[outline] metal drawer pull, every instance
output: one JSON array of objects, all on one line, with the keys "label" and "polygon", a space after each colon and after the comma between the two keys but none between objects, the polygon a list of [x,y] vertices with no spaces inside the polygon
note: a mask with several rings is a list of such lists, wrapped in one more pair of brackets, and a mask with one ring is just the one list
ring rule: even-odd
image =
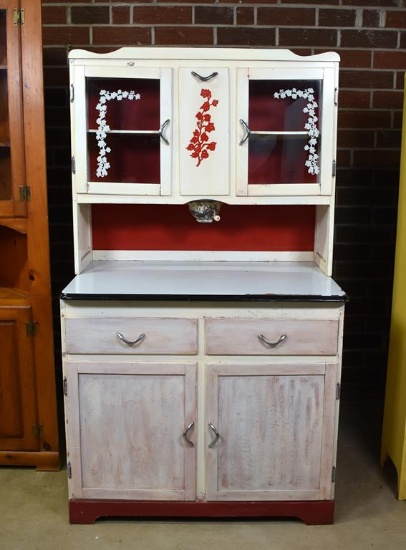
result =
[{"label": "metal drawer pull", "polygon": [[240,119],[240,122],[244,129],[245,133],[244,137],[240,140],[239,145],[243,145],[248,139],[250,135],[250,130],[246,122],[242,119]]},{"label": "metal drawer pull", "polygon": [[191,71],[191,74],[196,78],[203,82],[206,82],[214,78],[218,75],[218,72],[214,72],[211,74],[205,77],[200,75],[197,73],[193,71]]},{"label": "metal drawer pull", "polygon": [[130,341],[125,338],[122,333],[117,332],[117,337],[129,346],[133,346],[141,341],[145,338],[145,334],[140,334],[134,341]]},{"label": "metal drawer pull", "polygon": [[163,140],[166,145],[169,145],[169,141],[167,139],[163,134],[164,131],[169,124],[170,123],[170,119],[167,119],[161,126],[159,133],[160,138]]},{"label": "metal drawer pull", "polygon": [[186,429],[183,433],[182,435],[186,442],[190,447],[194,447],[194,443],[193,442],[189,440],[188,435],[189,431],[191,431],[192,430],[194,426],[194,421],[190,422]]},{"label": "metal drawer pull", "polygon": [[277,346],[287,338],[287,335],[285,334],[281,335],[279,339],[277,341],[273,342],[269,341],[264,335],[260,334],[258,334],[258,339],[262,341],[264,343],[271,348],[275,348]]},{"label": "metal drawer pull", "polygon": [[220,435],[218,431],[214,425],[210,422],[208,422],[208,425],[213,432],[215,436],[214,440],[209,444],[209,448],[213,448],[216,445],[220,438]]}]

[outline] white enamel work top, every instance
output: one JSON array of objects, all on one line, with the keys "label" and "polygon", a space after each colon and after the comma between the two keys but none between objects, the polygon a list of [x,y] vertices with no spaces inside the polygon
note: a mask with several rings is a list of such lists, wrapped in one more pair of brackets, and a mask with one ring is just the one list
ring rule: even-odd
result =
[{"label": "white enamel work top", "polygon": [[62,292],[61,298],[65,300],[206,300],[214,299],[235,300],[290,301],[346,301],[347,296],[331,277],[327,276],[311,262],[195,262],[137,261],[93,261],[83,272],[76,276]]}]

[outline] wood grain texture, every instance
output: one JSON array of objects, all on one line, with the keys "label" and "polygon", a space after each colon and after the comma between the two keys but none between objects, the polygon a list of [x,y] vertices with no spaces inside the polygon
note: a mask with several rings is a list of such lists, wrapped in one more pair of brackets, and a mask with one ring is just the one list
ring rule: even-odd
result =
[{"label": "wood grain texture", "polygon": [[[76,497],[101,498],[193,500],[196,494],[195,475],[195,447],[187,445],[182,435],[188,424],[196,421],[196,364],[120,363],[77,363],[67,364],[68,394],[68,414],[67,433],[71,443],[69,457],[72,467],[71,495]],[[191,431],[189,439],[194,439]],[[76,445],[80,441],[80,448]]]},{"label": "wood grain texture", "polygon": [[[338,345],[338,323],[334,321],[272,319],[206,319],[206,353],[210,355],[336,355]],[[264,343],[257,335],[263,334],[271,343],[277,342],[284,334],[286,338],[279,344],[273,348]]]},{"label": "wood grain texture", "polygon": [[[66,352],[71,353],[93,353],[104,354],[108,353],[131,354],[197,354],[197,321],[192,319],[132,317],[134,318],[90,318],[66,319],[66,339],[67,345]],[[138,344],[128,345],[118,337],[117,333],[121,334],[129,341],[134,341],[144,333],[146,335]]]}]

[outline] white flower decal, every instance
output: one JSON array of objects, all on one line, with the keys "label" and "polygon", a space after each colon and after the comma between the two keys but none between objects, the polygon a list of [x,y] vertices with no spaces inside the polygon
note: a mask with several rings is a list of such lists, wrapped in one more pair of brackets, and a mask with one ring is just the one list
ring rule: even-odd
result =
[{"label": "white flower decal", "polygon": [[98,127],[96,131],[96,138],[99,149],[99,153],[97,159],[97,165],[96,176],[100,178],[108,175],[108,170],[111,166],[107,159],[107,153],[111,153],[111,148],[107,146],[106,139],[107,133],[110,129],[110,128],[106,121],[107,109],[107,105],[109,101],[114,100],[120,101],[124,99],[129,100],[139,100],[141,96],[133,91],[123,91],[119,89],[115,92],[111,92],[104,90],[100,90],[99,95],[99,101],[95,108],[99,113],[97,120]]},{"label": "white flower decal", "polygon": [[318,163],[319,157],[317,153],[317,140],[320,134],[317,124],[318,119],[315,113],[318,106],[314,96],[314,92],[313,88],[307,88],[303,90],[294,89],[281,90],[273,94],[276,99],[283,99],[288,98],[295,99],[302,98],[307,100],[307,104],[303,111],[303,112],[308,114],[308,120],[304,127],[308,134],[309,138],[308,142],[304,148],[308,153],[308,158],[305,164],[310,174],[320,174],[320,169]]}]

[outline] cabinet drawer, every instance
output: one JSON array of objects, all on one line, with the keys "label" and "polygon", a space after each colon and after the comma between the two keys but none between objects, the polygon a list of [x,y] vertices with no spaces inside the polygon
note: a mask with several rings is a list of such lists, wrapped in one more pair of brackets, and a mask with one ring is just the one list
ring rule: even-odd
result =
[{"label": "cabinet drawer", "polygon": [[192,355],[197,353],[197,320],[193,319],[165,318],[113,318],[75,318],[66,320],[66,353],[106,354],[178,354]]},{"label": "cabinet drawer", "polygon": [[332,320],[317,320],[233,319],[207,319],[206,324],[206,354],[211,355],[336,355],[338,347],[338,321]]}]

